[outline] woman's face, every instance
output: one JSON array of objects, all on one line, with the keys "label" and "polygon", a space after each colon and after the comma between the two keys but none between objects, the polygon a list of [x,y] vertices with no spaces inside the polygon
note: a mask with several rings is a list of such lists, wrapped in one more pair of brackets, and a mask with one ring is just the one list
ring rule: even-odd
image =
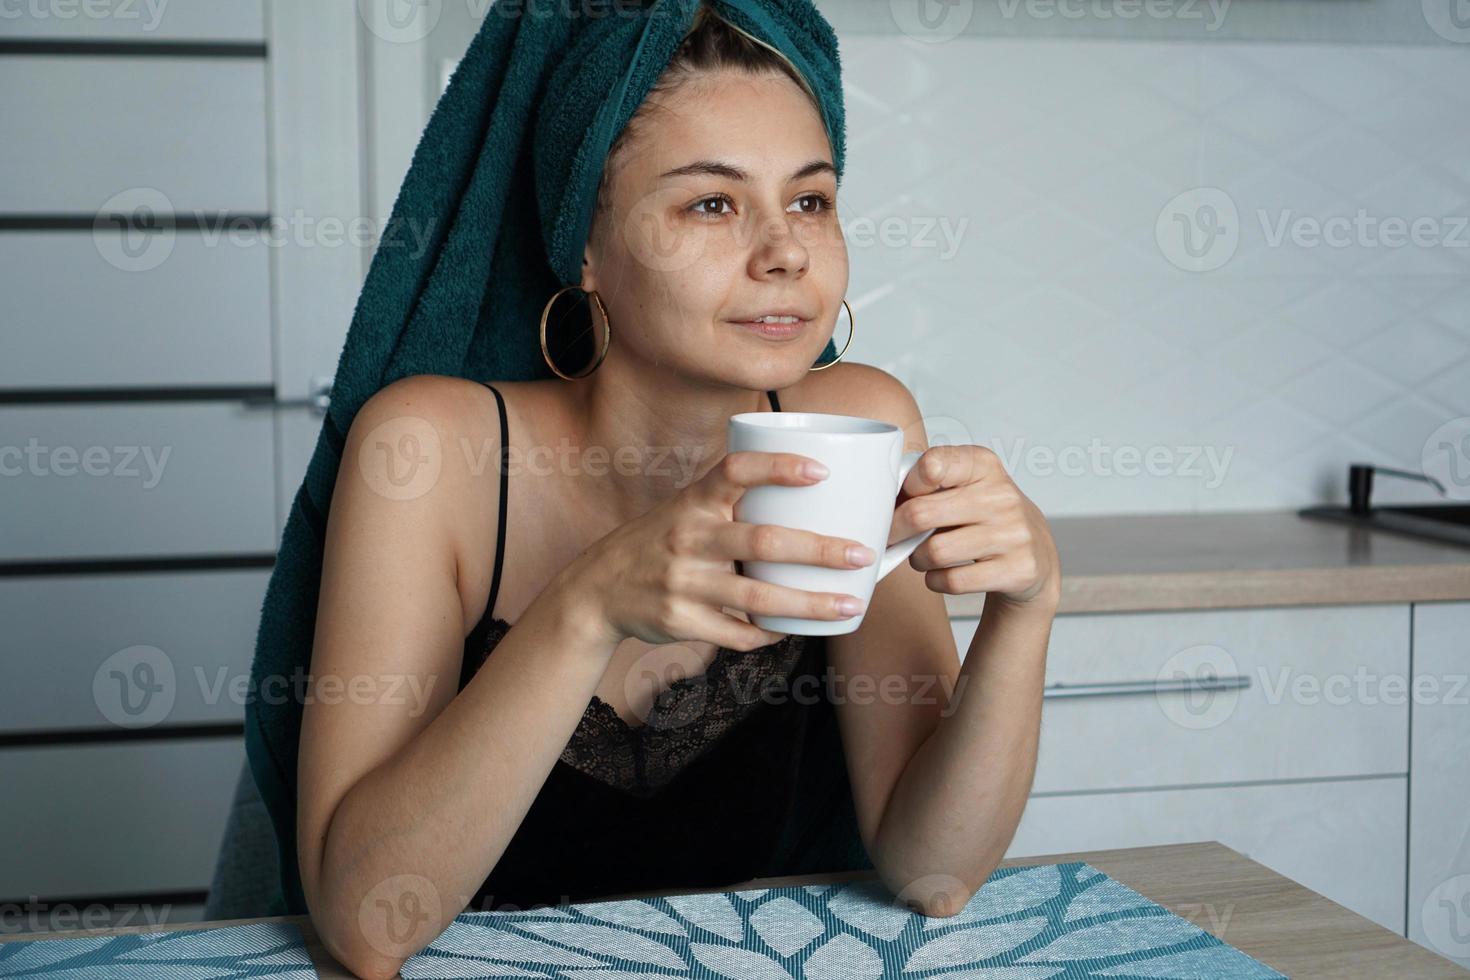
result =
[{"label": "woman's face", "polygon": [[[831,338],[848,280],[848,257],[835,210],[836,185],[829,142],[818,111],[795,82],[780,74],[758,76],[732,71],[693,80],[641,110],[637,133],[617,162],[609,189],[609,213],[598,217],[587,251],[582,288],[599,290],[623,352],[696,378],[756,389],[789,385],[801,379]],[[747,318],[791,311],[805,320],[781,336],[741,324]]]}]

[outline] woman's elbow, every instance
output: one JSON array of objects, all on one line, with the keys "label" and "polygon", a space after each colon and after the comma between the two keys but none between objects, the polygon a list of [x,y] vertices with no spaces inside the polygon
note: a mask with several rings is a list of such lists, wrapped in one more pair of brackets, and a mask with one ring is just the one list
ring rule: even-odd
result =
[{"label": "woman's elbow", "polygon": [[391,980],[399,975],[400,969],[408,957],[386,953],[368,941],[356,924],[350,922],[344,926],[331,923],[319,923],[314,915],[312,922],[326,952],[353,975],[364,980]]},{"label": "woman's elbow", "polygon": [[961,912],[973,897],[977,889],[963,878],[952,874],[940,872],[929,872],[902,883],[888,882],[888,886],[895,896],[895,903],[923,916],[931,918],[948,918]]},{"label": "woman's elbow", "polygon": [[[398,975],[405,961],[434,939],[430,917],[423,914],[404,916],[396,913],[406,907],[414,907],[413,895],[379,886],[362,895],[350,886],[328,880],[312,895],[308,895],[308,909],[312,924],[326,952],[354,975],[369,980],[390,980]],[[398,879],[390,879],[389,884],[399,884]]]}]

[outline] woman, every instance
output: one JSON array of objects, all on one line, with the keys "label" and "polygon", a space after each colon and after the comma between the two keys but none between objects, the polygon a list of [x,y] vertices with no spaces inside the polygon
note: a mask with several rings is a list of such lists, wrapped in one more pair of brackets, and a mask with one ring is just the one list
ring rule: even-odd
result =
[{"label": "woman", "polygon": [[[767,681],[827,665],[838,678],[902,679],[898,697],[833,697],[862,845],[887,886],[926,915],[953,915],[985,880],[1004,854],[1024,806],[1034,768],[1045,647],[1059,595],[1060,565],[1044,519],[985,448],[930,447],[904,483],[889,542],[939,529],[877,588],[860,630],[824,640],[768,633],[749,622],[751,613],[841,620],[856,611],[845,596],[754,585],[733,563],[755,559],[857,568],[875,559],[855,541],[733,521],[733,502],[755,484],[807,485],[820,479],[797,454],[725,453],[729,416],[768,408],[884,418],[903,428],[907,449],[927,449],[918,407],[904,386],[882,370],[849,361],[810,370],[834,332],[849,278],[828,135],[809,93],[781,58],[716,17],[703,15],[609,154],[579,283],[614,335],[589,366],[557,364],[558,380],[480,383],[429,374],[404,378],[371,396],[352,423],[331,507],[311,674],[399,679],[423,701],[353,696],[308,701],[301,736],[298,835],[303,884],[318,931],[336,958],[364,976],[390,976],[474,900],[483,907],[691,884],[714,887],[768,872],[793,785],[779,782],[798,710],[792,697],[743,704],[732,692],[737,662]],[[961,670],[941,594],[987,593],[984,615]],[[694,720],[659,708],[664,690],[676,689]],[[430,475],[394,467],[405,444]],[[797,315],[795,325],[749,323],[765,313]],[[376,907],[403,912],[396,925],[377,926]],[[690,681],[716,672],[723,683],[700,689]]]}]

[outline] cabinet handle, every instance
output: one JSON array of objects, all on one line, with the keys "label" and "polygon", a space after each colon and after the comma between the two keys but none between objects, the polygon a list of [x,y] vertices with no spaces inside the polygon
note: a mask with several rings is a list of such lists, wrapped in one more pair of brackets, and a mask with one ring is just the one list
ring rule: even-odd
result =
[{"label": "cabinet handle", "polygon": [[1186,693],[1196,691],[1218,691],[1248,688],[1252,685],[1249,675],[1233,675],[1224,677],[1181,678],[1166,680],[1150,680],[1072,684],[1058,683],[1044,687],[1043,698],[1082,697],[1174,693]]},{"label": "cabinet handle", "polygon": [[325,415],[329,407],[332,379],[318,376],[312,379],[309,396],[302,399],[278,399],[268,395],[246,397],[245,401],[246,407],[257,408],[267,407],[276,408],[309,407],[318,415]]}]

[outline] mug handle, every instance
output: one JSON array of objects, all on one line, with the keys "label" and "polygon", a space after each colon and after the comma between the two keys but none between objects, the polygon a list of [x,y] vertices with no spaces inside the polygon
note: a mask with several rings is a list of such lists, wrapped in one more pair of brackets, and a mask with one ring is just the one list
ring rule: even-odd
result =
[{"label": "mug handle", "polygon": [[[888,547],[881,558],[878,572],[877,581],[881,581],[912,553],[916,547],[929,537],[935,529],[930,528]],[[900,489],[907,475],[923,454],[921,450],[904,453],[900,460],[897,483]]]}]

